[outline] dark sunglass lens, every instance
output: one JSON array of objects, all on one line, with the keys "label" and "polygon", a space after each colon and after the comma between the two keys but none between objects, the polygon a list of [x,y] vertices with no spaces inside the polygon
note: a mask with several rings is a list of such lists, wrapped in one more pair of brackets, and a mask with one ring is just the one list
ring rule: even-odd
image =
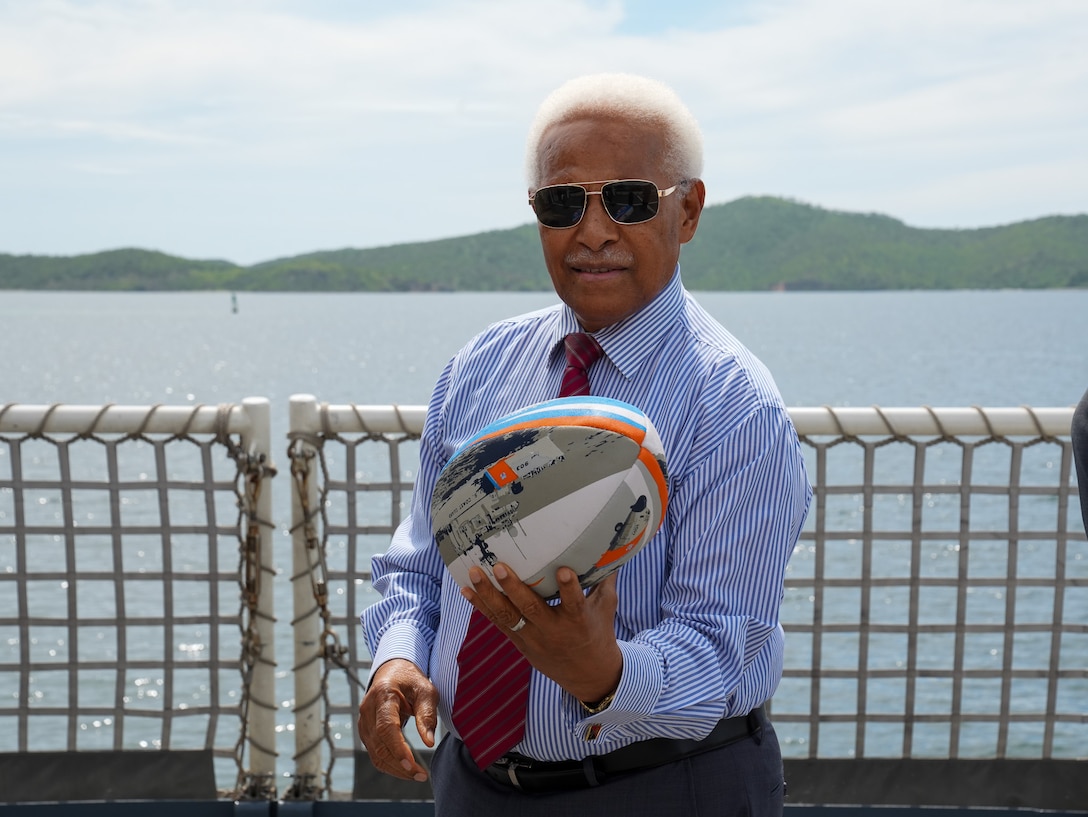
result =
[{"label": "dark sunglass lens", "polygon": [[534,195],[533,206],[539,220],[545,226],[555,228],[565,228],[575,226],[580,220],[586,207],[586,193],[583,188],[573,185],[558,185],[539,189]]},{"label": "dark sunglass lens", "polygon": [[652,182],[640,181],[620,181],[604,185],[602,189],[603,202],[609,214],[616,222],[624,224],[634,224],[650,220],[658,213],[659,199],[656,186]]}]

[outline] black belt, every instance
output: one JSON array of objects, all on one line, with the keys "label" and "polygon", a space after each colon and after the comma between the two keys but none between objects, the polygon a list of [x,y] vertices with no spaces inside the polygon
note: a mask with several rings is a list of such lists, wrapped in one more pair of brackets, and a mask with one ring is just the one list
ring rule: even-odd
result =
[{"label": "black belt", "polygon": [[671,763],[761,734],[763,708],[759,707],[746,715],[721,720],[706,738],[701,740],[657,738],[636,742],[603,755],[589,756],[581,760],[545,762],[510,752],[483,770],[491,779],[501,784],[526,792],[535,793],[593,787],[601,784],[613,775],[643,770]]}]

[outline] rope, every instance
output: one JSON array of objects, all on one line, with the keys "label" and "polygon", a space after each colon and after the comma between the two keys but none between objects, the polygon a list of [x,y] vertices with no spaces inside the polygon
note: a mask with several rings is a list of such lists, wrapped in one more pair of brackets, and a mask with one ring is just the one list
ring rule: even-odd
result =
[{"label": "rope", "polygon": [[971,406],[979,415],[986,426],[990,439],[998,439],[999,435],[995,431],[988,415],[982,407],[975,405]]},{"label": "rope", "polygon": [[81,438],[89,438],[94,436],[98,425],[101,420],[114,404],[109,402],[102,407],[93,419],[91,425],[86,431],[82,432],[78,435]]},{"label": "rope", "polygon": [[44,429],[53,413],[59,408],[61,404],[54,404],[49,406],[43,415],[37,427],[29,436],[35,438],[40,438],[44,436]]}]

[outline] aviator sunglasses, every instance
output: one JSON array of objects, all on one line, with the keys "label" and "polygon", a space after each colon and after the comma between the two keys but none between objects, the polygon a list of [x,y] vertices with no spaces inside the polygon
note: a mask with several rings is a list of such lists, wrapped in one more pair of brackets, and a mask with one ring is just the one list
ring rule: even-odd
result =
[{"label": "aviator sunglasses", "polygon": [[[533,208],[540,223],[546,227],[557,229],[572,228],[580,222],[586,212],[589,195],[600,195],[606,212],[613,221],[619,224],[636,224],[649,221],[658,214],[660,199],[673,193],[679,187],[679,183],[663,190],[657,188],[654,182],[643,180],[615,180],[603,182],[587,182],[579,184],[561,184],[542,187],[529,196],[529,202]],[[600,191],[588,191],[584,185],[602,184]]]}]

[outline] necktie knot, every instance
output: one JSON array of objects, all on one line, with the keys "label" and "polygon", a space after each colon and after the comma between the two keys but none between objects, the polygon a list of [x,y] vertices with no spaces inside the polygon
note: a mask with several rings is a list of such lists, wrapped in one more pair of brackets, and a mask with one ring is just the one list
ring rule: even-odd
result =
[{"label": "necktie knot", "polygon": [[564,342],[566,358],[566,365],[559,397],[588,395],[590,391],[588,372],[590,365],[603,355],[603,351],[597,340],[588,333],[577,332],[566,335]]}]

